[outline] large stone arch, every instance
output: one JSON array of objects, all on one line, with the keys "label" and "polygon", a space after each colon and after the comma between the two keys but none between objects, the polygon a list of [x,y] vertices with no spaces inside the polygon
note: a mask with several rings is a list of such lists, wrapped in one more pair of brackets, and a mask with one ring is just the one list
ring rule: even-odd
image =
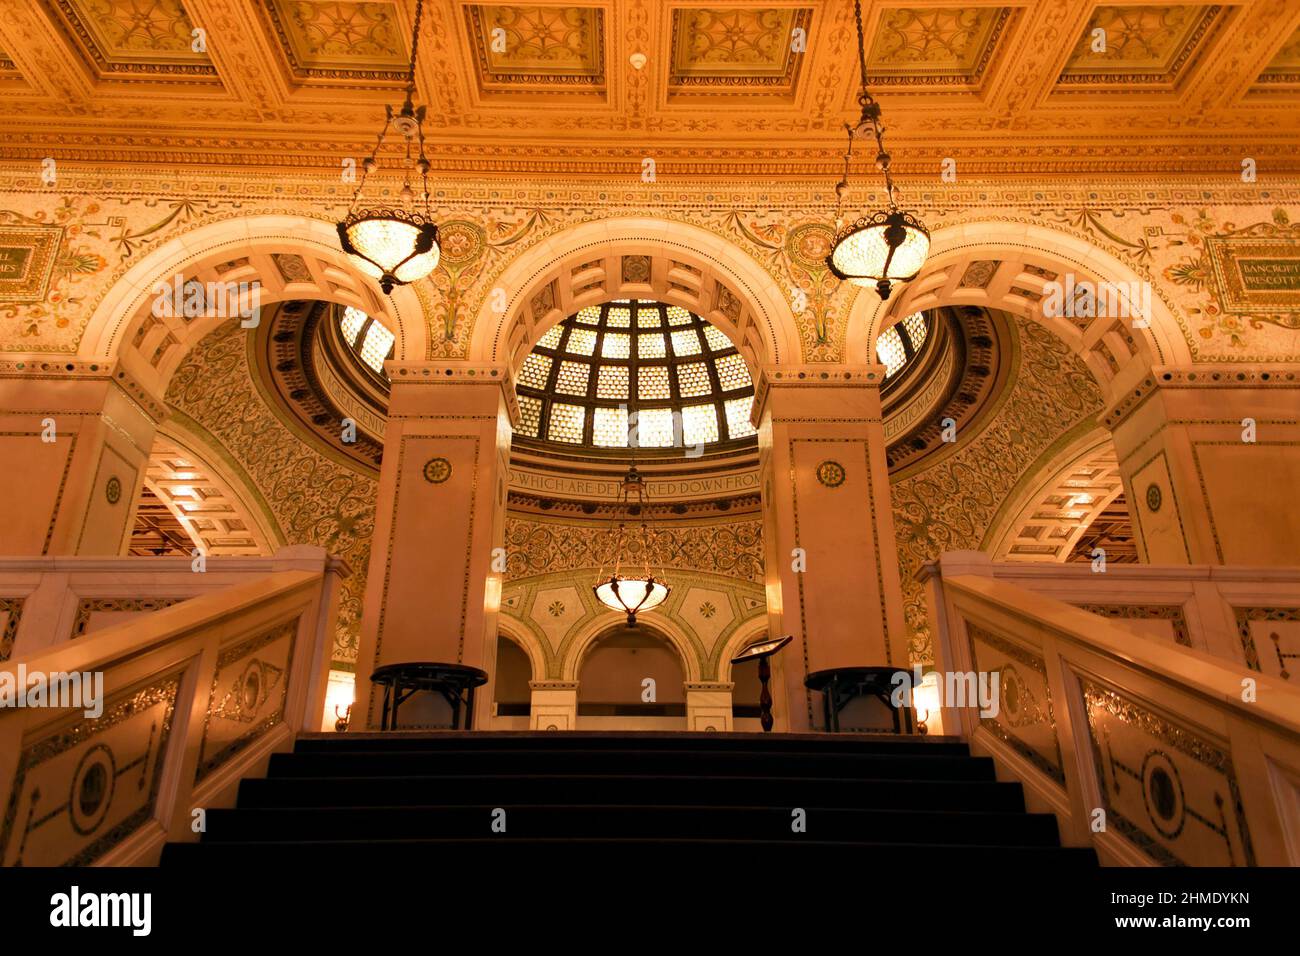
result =
[{"label": "large stone arch", "polygon": [[532,671],[531,680],[536,681],[548,680],[549,670],[549,661],[546,649],[533,631],[525,624],[503,612],[498,615],[497,624],[499,633],[520,647],[528,657]]},{"label": "large stone arch", "polygon": [[549,327],[580,308],[618,298],[653,298],[689,309],[716,324],[734,340],[752,367],[800,362],[799,334],[792,310],[778,282],[738,245],[696,225],[646,217],[627,217],[580,224],[547,239],[516,257],[492,284],[505,294],[505,309],[500,311],[500,295],[487,294],[476,318],[469,346],[469,360],[519,366],[532,346]]},{"label": "large stone arch", "polygon": [[96,307],[83,337],[79,357],[88,360],[120,361],[124,369],[160,396],[191,347],[228,318],[224,316],[202,317],[187,322],[184,318],[153,315],[153,304],[160,284],[171,286],[176,275],[202,282],[259,283],[261,305],[292,299],[317,299],[355,306],[382,319],[395,334],[397,359],[424,359],[429,331],[414,288],[398,286],[391,297],[383,295],[377,284],[357,270],[340,249],[334,225],[318,219],[286,215],[255,215],[205,224],[148,252],[118,280]]},{"label": "large stone arch", "polygon": [[[594,643],[608,632],[626,623],[626,615],[611,610],[598,614],[586,623],[564,650],[561,675],[562,680],[579,681],[582,665]],[[697,651],[683,630],[678,625],[662,615],[647,615],[644,621],[645,625],[667,639],[677,653],[687,682],[697,682],[703,680],[701,662]]]},{"label": "large stone arch", "polygon": [[270,556],[288,541],[266,502],[241,469],[222,459],[220,453],[204,438],[176,419],[168,419],[161,424],[152,444],[144,482],[168,508],[198,545],[209,555]]},{"label": "large stone arch", "polygon": [[[1115,256],[1082,239],[1059,230],[1028,223],[985,221],[940,228],[932,236],[931,253],[921,273],[884,304],[869,289],[859,292],[849,312],[845,358],[850,364],[874,362],[876,340],[882,331],[911,313],[944,305],[973,305],[1002,310],[1052,328],[1088,366],[1108,403],[1136,383],[1155,366],[1190,364],[1190,351],[1170,303],[1161,298],[1161,288]],[[1149,326],[1134,328],[1130,320],[1111,317],[1083,319],[1044,316],[1042,302],[1045,287],[1070,272],[1078,279],[1126,287],[1131,283],[1148,283],[1151,288]]]},{"label": "large stone arch", "polygon": [[1014,492],[1006,500],[984,538],[984,549],[996,560],[1064,562],[1094,519],[1124,491],[1115,445],[1109,433],[1102,427],[1091,427],[1059,444],[1054,452],[1023,478]]}]

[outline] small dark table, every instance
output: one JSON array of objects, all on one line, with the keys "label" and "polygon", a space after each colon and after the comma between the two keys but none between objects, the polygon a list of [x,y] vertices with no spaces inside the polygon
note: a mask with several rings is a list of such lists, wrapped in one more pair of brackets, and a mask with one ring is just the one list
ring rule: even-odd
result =
[{"label": "small dark table", "polygon": [[397,716],[399,705],[417,691],[435,691],[442,694],[452,708],[452,729],[460,729],[460,717],[462,704],[466,708],[465,730],[472,729],[475,688],[488,682],[488,675],[483,670],[466,665],[431,662],[407,662],[384,665],[374,671],[370,677],[372,683],[382,685],[384,689],[381,730],[397,729]]},{"label": "small dark table", "polygon": [[823,693],[825,724],[827,732],[839,733],[839,712],[853,699],[863,696],[874,696],[891,709],[895,734],[913,733],[911,707],[893,708],[891,698],[896,686],[893,682],[894,675],[901,672],[911,677],[908,671],[895,667],[844,667],[821,670],[808,674],[804,681],[806,688]]}]

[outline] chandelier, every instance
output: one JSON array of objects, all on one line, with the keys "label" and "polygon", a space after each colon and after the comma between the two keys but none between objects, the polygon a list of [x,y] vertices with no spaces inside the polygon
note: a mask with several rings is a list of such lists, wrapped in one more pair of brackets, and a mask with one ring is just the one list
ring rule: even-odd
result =
[{"label": "chandelier", "polygon": [[[393,286],[406,284],[427,276],[439,263],[438,232],[431,213],[428,180],[430,165],[425,154],[425,143],[422,126],[427,107],[414,108],[415,74],[423,0],[417,0],[411,43],[411,55],[405,99],[399,111],[395,112],[391,104],[385,106],[386,120],[371,155],[365,159],[361,178],[346,217],[336,225],[341,247],[363,273],[378,280],[384,294],[391,294]],[[404,137],[403,184],[398,205],[361,206],[362,193],[368,177],[378,166],[377,156],[391,127]],[[411,185],[412,169],[421,176],[422,208],[418,209]],[[418,142],[418,160],[412,161],[412,150]]]},{"label": "chandelier", "polygon": [[[844,174],[837,186],[836,235],[832,250],[825,260],[828,268],[837,278],[862,286],[874,285],[882,300],[889,297],[893,281],[909,281],[918,274],[928,254],[930,242],[928,229],[913,214],[899,209],[890,167],[891,158],[884,146],[880,107],[868,90],[865,48],[860,0],[854,0],[861,83],[858,101],[862,111],[856,126],[846,124],[848,147],[844,160]],[[877,147],[876,164],[884,175],[889,207],[859,218],[846,226],[841,214],[843,202],[849,190],[848,178],[855,134],[874,135]]]},{"label": "chandelier", "polygon": [[[670,586],[652,569],[652,554],[656,542],[646,519],[647,497],[643,478],[633,462],[619,487],[618,506],[622,513],[615,528],[611,528],[609,552],[602,560],[597,582],[592,588],[596,598],[607,607],[626,614],[628,626],[635,626],[637,613],[651,610],[664,602],[670,593]],[[640,517],[639,530],[633,533],[638,539],[639,558],[633,571],[625,571],[625,549],[629,549],[629,521]],[[626,559],[636,559],[637,555],[628,551]],[[606,566],[612,569],[606,578]]]}]

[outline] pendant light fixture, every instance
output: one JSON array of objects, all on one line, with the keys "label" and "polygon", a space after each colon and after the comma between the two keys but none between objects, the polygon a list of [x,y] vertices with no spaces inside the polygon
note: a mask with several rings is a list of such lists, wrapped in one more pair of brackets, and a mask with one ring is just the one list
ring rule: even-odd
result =
[{"label": "pendant light fixture", "polygon": [[[647,497],[644,480],[632,461],[620,487],[618,505],[621,513],[609,535],[611,547],[601,562],[601,568],[593,591],[597,599],[607,607],[626,614],[628,626],[636,626],[636,614],[656,608],[665,601],[671,589],[663,579],[663,573],[654,571],[652,559],[655,546],[655,537],[649,526],[647,518]],[[640,518],[639,532],[629,533],[629,523]],[[636,541],[639,554],[624,551],[632,546],[630,539]],[[625,570],[635,560],[632,571]],[[604,574],[607,567],[611,569],[608,577]]]},{"label": "pendant light fixture", "polygon": [[[411,43],[411,55],[405,99],[399,111],[386,104],[386,120],[372,153],[364,162],[362,175],[347,215],[337,226],[341,247],[363,273],[378,280],[383,293],[390,294],[394,286],[410,283],[426,276],[436,268],[440,257],[437,229],[432,217],[428,184],[429,162],[426,156],[422,125],[427,107],[414,108],[415,78],[423,0],[417,0]],[[398,205],[361,206],[362,193],[368,177],[378,166],[377,156],[391,127],[405,139],[402,188]],[[422,196],[419,209],[411,183],[412,169],[421,177]],[[412,161],[412,150],[418,143],[418,160]]]},{"label": "pendant light fixture", "polygon": [[[891,157],[885,149],[883,138],[885,130],[881,123],[881,109],[868,90],[865,47],[860,0],[854,2],[859,58],[861,89],[858,99],[862,112],[856,127],[846,124],[848,147],[844,161],[844,176],[837,185],[836,238],[825,263],[837,278],[862,286],[874,285],[882,300],[889,297],[894,282],[911,280],[918,274],[927,257],[930,243],[928,230],[914,214],[899,209],[890,167]],[[840,209],[849,190],[848,178],[855,134],[874,136],[877,146],[876,165],[884,175],[889,207],[862,217],[845,226]]]}]

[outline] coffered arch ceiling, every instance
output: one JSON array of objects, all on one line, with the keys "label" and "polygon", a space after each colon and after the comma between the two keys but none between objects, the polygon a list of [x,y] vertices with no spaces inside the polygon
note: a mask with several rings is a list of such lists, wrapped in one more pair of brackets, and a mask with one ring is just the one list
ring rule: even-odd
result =
[{"label": "coffered arch ceiling", "polygon": [[[855,114],[856,57],[852,0],[720,1],[615,0],[527,4],[426,0],[417,80],[421,102],[429,104],[432,161],[440,172],[639,177],[644,156],[656,159],[660,175],[833,175],[842,147],[842,124]],[[863,5],[870,81],[884,104],[899,174],[933,181],[946,157],[956,161],[959,174],[1072,175],[1089,172],[1237,174],[1244,154],[1270,171],[1297,170],[1295,111],[1300,102],[1300,8],[1288,0],[1244,0],[1240,3],[1100,4],[1093,0],[911,4],[866,0]],[[8,5],[0,26],[0,119],[7,131],[0,158],[338,167],[340,157],[366,155],[384,102],[400,96],[414,8],[413,0],[32,0]],[[1103,52],[1091,40],[1099,29],[1108,39]]]},{"label": "coffered arch ceiling", "polygon": [[[291,300],[318,300],[352,306],[379,317],[397,336],[397,357],[413,354],[423,357],[427,339],[424,312],[412,287],[398,287],[392,296],[382,295],[372,281],[360,273],[339,249],[336,231],[326,222],[294,216],[253,216],[205,225],[151,251],[121,276],[97,305],[82,339],[81,358],[119,358],[131,373],[161,394],[187,354],[202,338],[237,314],[231,290],[256,288],[260,307]],[[204,288],[204,314],[188,318],[180,308],[157,309],[160,291],[174,300],[178,285],[183,291],[192,280]]]},{"label": "coffered arch ceiling", "polygon": [[[1106,397],[1111,398],[1135,384],[1155,366],[1190,363],[1184,332],[1171,305],[1162,299],[1159,286],[1087,241],[1051,229],[1015,222],[978,221],[935,231],[930,256],[920,274],[884,304],[875,296],[859,292],[849,314],[846,357],[873,355],[880,332],[914,312],[945,305],[995,308],[1045,325],[1061,338],[1087,365]],[[1045,315],[1044,305],[1055,286],[1062,292],[1087,283],[1110,290],[1123,309],[1113,308],[1115,314],[1068,316]]]},{"label": "coffered arch ceiling", "polygon": [[471,360],[507,363],[517,368],[546,329],[582,308],[618,298],[652,299],[685,308],[720,328],[736,344],[756,374],[759,365],[796,361],[799,354],[799,331],[787,296],[770,274],[738,246],[696,225],[638,217],[589,222],[573,227],[517,255],[496,280],[494,292],[487,295],[474,324],[469,353]]},{"label": "coffered arch ceiling", "polygon": [[985,541],[995,560],[1064,562],[1071,556],[1076,544],[1096,519],[1124,493],[1115,447],[1108,434],[1100,428],[1077,437],[1034,474],[1026,476],[1020,494],[1009,497],[1003,505],[1001,520],[991,527]]}]

